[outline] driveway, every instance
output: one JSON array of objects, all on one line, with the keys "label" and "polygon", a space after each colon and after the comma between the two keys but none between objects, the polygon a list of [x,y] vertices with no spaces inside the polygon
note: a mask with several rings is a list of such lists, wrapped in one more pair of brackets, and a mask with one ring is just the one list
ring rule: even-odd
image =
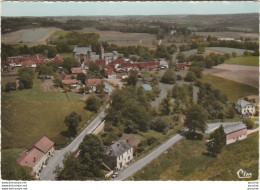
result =
[{"label": "driveway", "polygon": [[[74,152],[78,147],[81,142],[82,142],[85,135],[92,133],[98,126],[102,121],[105,115],[105,109],[100,113],[99,113],[97,117],[82,131],[80,135],[79,135],[66,147],[60,150],[56,150],[54,156],[49,159],[47,164],[40,174],[40,180],[55,180],[56,174],[53,172],[58,165],[61,167],[63,167],[63,160],[66,153],[70,152]],[[107,104],[106,109],[108,106]]]},{"label": "driveway", "polygon": [[146,156],[131,164],[125,169],[121,171],[117,177],[113,179],[110,180],[114,181],[118,181],[123,180],[131,176],[138,171],[148,164],[157,157],[168,149],[177,142],[181,140],[182,139],[184,134],[187,131],[184,131],[178,134],[177,134],[170,138],[154,150],[148,154]]}]

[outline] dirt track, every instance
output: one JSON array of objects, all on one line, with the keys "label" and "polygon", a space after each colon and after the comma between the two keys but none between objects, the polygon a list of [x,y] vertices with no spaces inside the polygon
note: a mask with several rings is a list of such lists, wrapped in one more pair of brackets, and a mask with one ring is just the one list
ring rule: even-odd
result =
[{"label": "dirt track", "polygon": [[259,86],[259,67],[251,66],[237,65],[233,65],[224,64],[213,67],[212,69],[206,69],[202,72],[205,74],[210,74],[221,77],[225,78],[239,82],[253,86],[258,88]]}]

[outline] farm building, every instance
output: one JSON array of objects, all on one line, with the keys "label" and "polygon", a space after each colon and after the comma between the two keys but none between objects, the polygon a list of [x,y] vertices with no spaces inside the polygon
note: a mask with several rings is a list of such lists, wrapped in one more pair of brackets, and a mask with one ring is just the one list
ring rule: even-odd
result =
[{"label": "farm building", "polygon": [[224,132],[226,135],[226,145],[233,143],[239,140],[243,140],[243,139],[247,138],[247,127],[241,122],[237,123],[228,125],[224,125]]},{"label": "farm building", "polygon": [[89,79],[85,81],[86,86],[90,87],[90,88],[92,92],[96,92],[98,84],[99,85],[101,85],[101,80],[99,79]]},{"label": "farm building", "polygon": [[17,163],[23,166],[26,166],[32,169],[32,173],[38,177],[39,173],[40,173],[43,166],[47,164],[47,160],[53,155],[55,150],[54,147],[54,142],[49,139],[45,136],[43,136],[43,137],[27,149],[18,160]]},{"label": "farm building", "polygon": [[255,108],[254,104],[245,100],[241,99],[242,100],[238,100],[235,104],[235,107],[238,112],[243,116],[250,117],[254,114],[255,110]]},{"label": "farm building", "polygon": [[10,65],[12,67],[19,67],[23,66],[26,67],[26,66],[30,67],[32,65],[36,65],[32,67],[35,67],[39,64],[44,64],[46,60],[45,56],[41,54],[38,54],[34,55],[26,55],[10,57],[7,58],[7,61],[6,61],[1,64],[6,65]]},{"label": "farm building", "polygon": [[71,85],[80,83],[79,82],[79,81],[75,79],[64,79],[66,80],[62,80],[62,84],[67,85]]},{"label": "farm building", "polygon": [[111,170],[118,171],[122,169],[133,160],[133,149],[132,145],[131,145],[124,140],[118,140],[113,144],[105,149],[104,154],[104,162]]}]

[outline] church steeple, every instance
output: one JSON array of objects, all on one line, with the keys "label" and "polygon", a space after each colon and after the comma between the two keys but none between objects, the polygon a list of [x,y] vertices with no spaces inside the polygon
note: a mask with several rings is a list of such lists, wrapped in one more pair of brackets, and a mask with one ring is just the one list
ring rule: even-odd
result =
[{"label": "church steeple", "polygon": [[104,59],[104,49],[102,43],[101,44],[101,59]]}]

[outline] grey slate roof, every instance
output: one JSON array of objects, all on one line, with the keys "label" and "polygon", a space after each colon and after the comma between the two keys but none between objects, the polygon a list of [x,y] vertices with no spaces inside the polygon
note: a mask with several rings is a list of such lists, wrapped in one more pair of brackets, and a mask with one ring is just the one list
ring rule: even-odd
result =
[{"label": "grey slate roof", "polygon": [[225,134],[229,134],[233,132],[241,130],[247,128],[245,124],[241,122],[238,122],[238,123],[226,125],[224,125],[224,128],[223,126]]},{"label": "grey slate roof", "polygon": [[81,47],[75,46],[73,50],[73,53],[80,54],[86,54],[90,51],[91,53],[92,49],[91,51],[91,46],[87,47]]},{"label": "grey slate roof", "polygon": [[117,157],[121,155],[128,150],[132,148],[133,147],[124,140],[120,140],[118,141],[117,141],[106,149],[104,153],[107,155]]},{"label": "grey slate roof", "polygon": [[245,100],[239,100],[235,103],[239,106],[242,107],[244,107],[248,105],[254,105],[252,103]]},{"label": "grey slate roof", "polygon": [[106,53],[105,52],[104,57],[113,57],[115,55],[112,53]]},{"label": "grey slate roof", "polygon": [[115,55],[119,55],[119,54],[117,51],[113,51],[114,56]]},{"label": "grey slate roof", "polygon": [[160,63],[158,64],[163,66],[164,65],[168,65],[168,62],[164,60],[162,60],[159,62]]}]

